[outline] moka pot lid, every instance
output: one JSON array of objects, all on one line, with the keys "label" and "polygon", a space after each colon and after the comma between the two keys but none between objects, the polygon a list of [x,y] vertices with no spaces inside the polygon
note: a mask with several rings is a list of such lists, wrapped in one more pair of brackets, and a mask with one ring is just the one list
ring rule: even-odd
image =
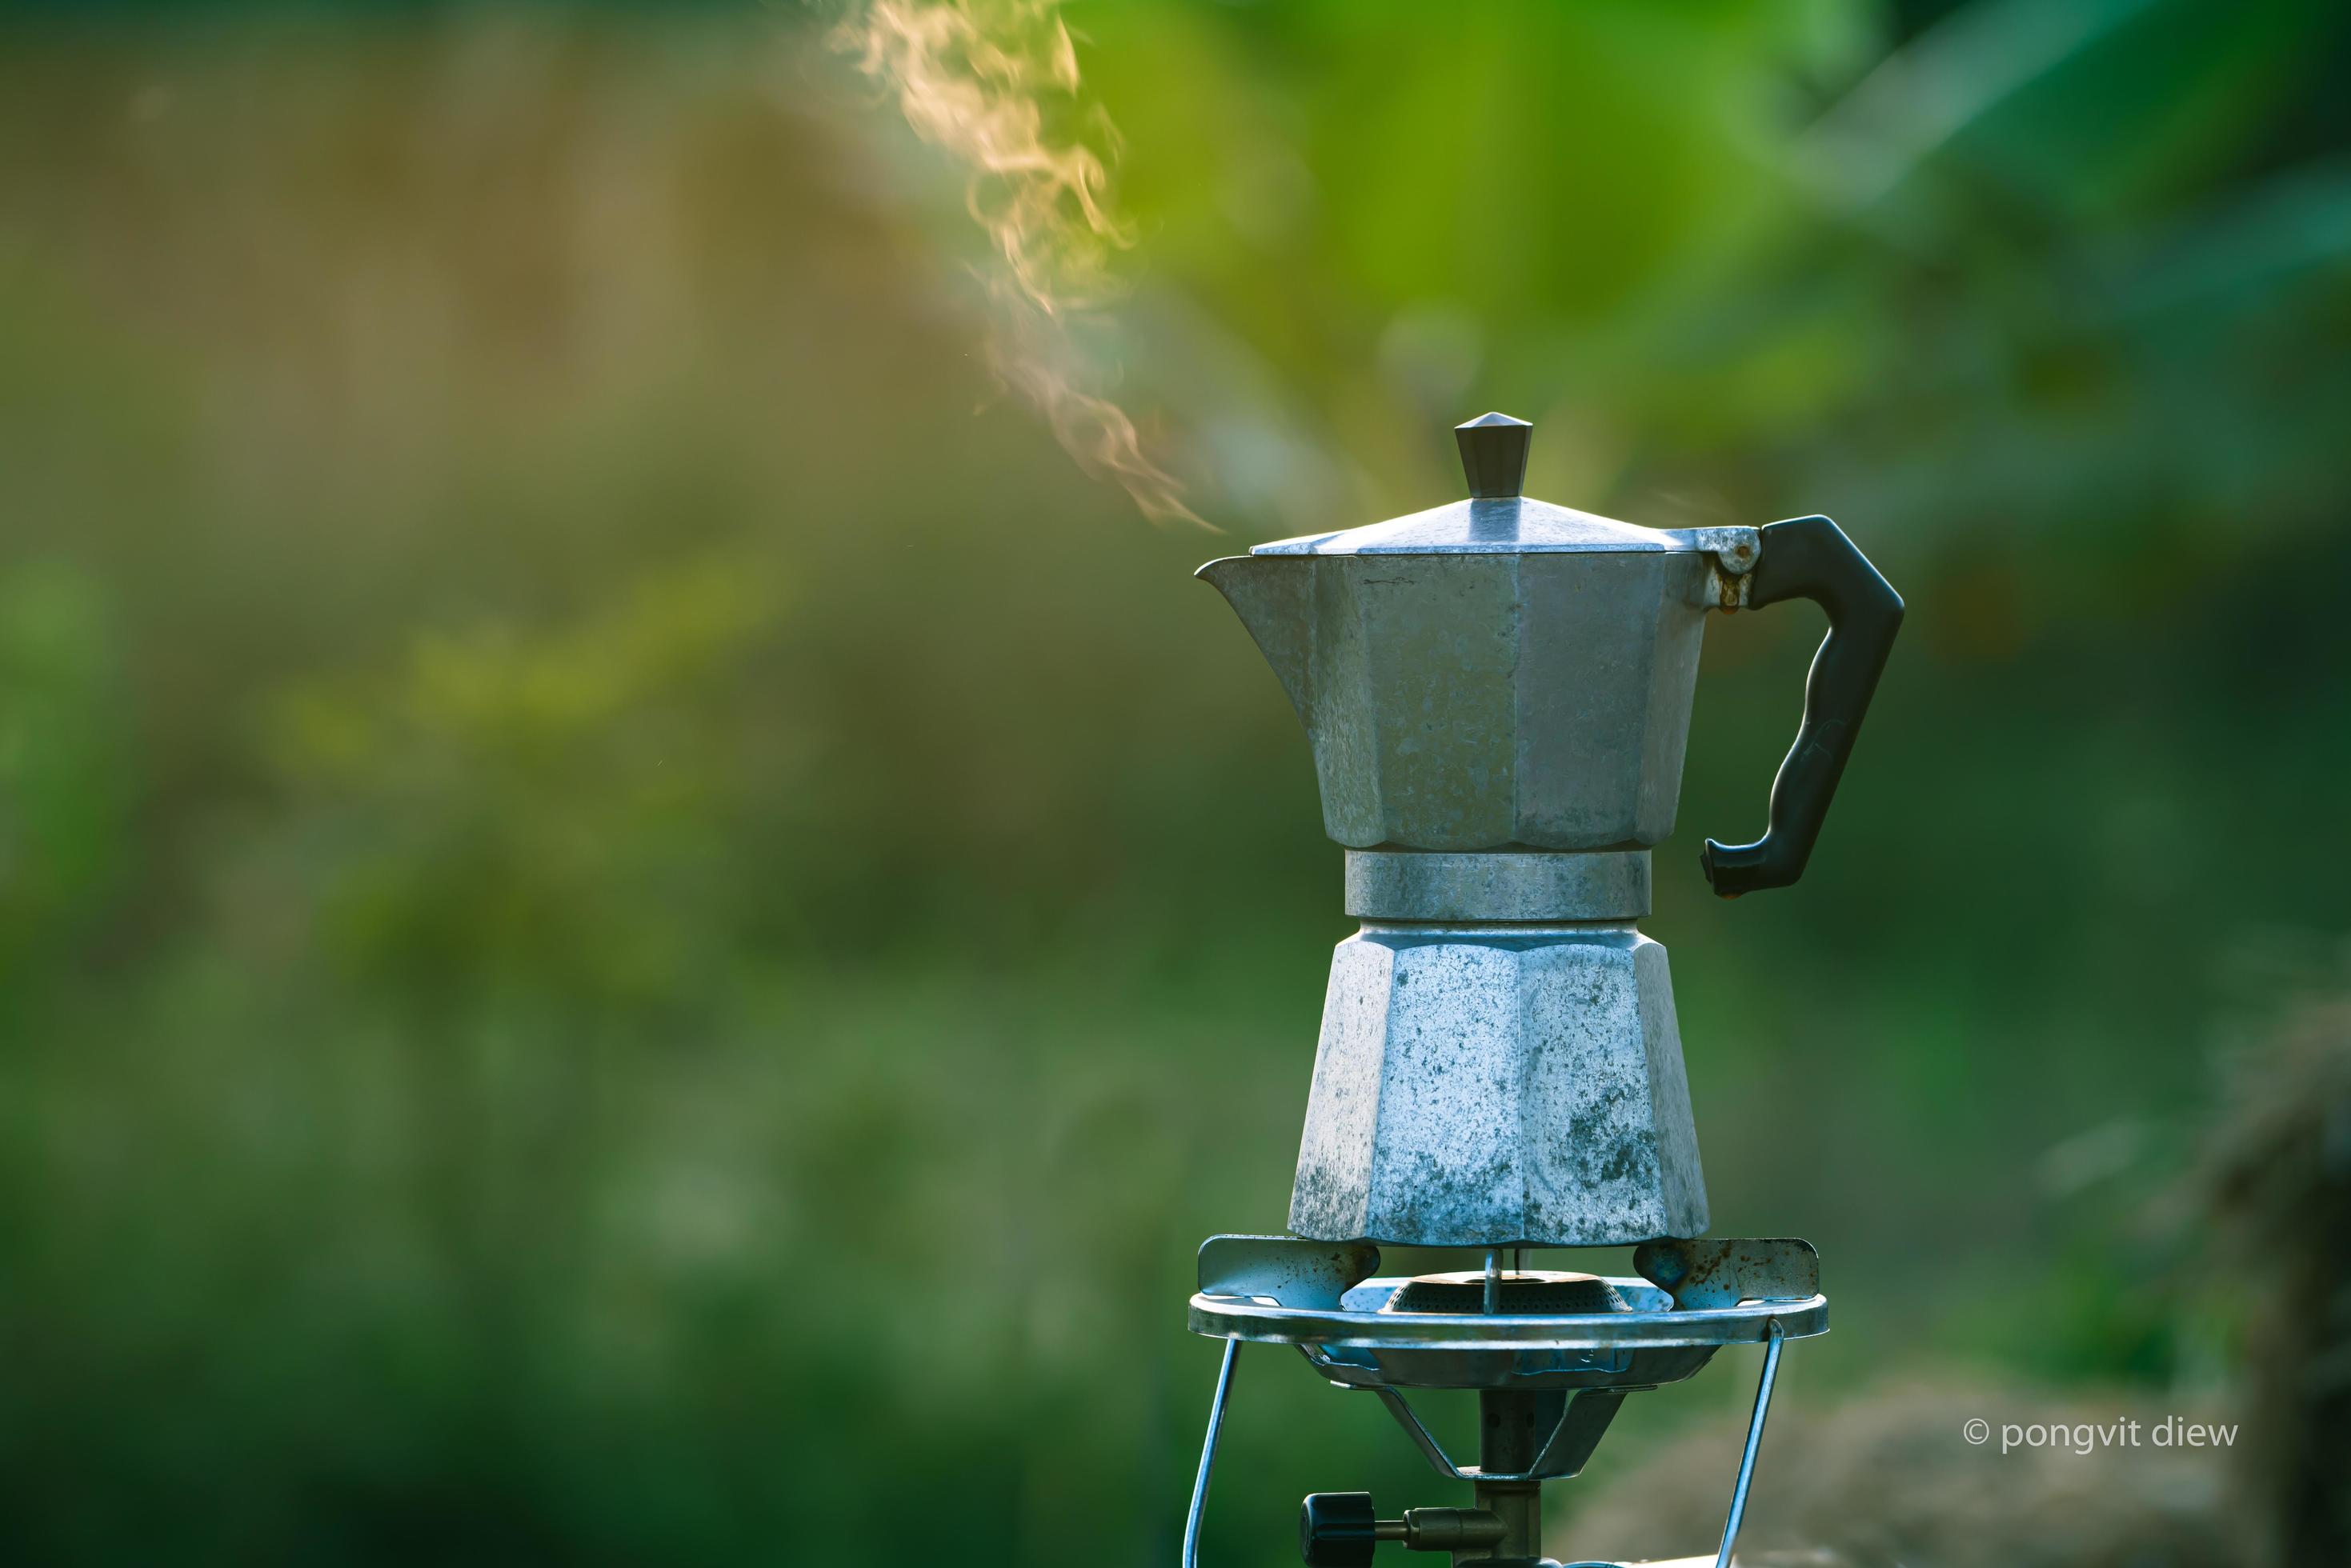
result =
[{"label": "moka pot lid", "polygon": [[1259,544],[1249,552],[1254,556],[1468,555],[1593,553],[1703,553],[1716,555],[1733,572],[1751,567],[1758,553],[1754,528],[1653,529],[1527,497],[1521,493],[1532,428],[1531,422],[1492,411],[1455,429],[1470,497],[1370,525]]}]

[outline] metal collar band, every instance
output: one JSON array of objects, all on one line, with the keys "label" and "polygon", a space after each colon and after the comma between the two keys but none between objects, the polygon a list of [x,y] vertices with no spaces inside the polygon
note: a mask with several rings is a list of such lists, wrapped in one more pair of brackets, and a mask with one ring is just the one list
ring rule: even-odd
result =
[{"label": "metal collar band", "polygon": [[1647,850],[1584,852],[1421,853],[1349,850],[1346,856],[1346,913],[1360,919],[1448,922],[1544,922],[1638,919],[1650,913],[1650,855]]}]

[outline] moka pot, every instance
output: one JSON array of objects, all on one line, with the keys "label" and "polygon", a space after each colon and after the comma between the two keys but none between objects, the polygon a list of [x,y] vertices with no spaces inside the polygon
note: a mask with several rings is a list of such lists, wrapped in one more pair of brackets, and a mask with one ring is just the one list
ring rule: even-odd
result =
[{"label": "moka pot", "polygon": [[1751,844],[1705,843],[1704,874],[1724,898],[1794,882],[1809,857],[1903,615],[1901,599],[1828,518],[1813,516],[1761,526],[1653,530],[1522,497],[1530,425],[1493,413],[1457,429],[1471,498],[1364,528],[1270,543],[1199,570],[1228,599],[1273,667],[1309,732],[1328,835],[1347,848],[1347,909],[1364,926],[1335,950],[1289,1218],[1302,1238],[1447,1246],[1577,1246],[1697,1237],[1708,1228],[1707,1204],[1665,950],[1635,928],[1649,909],[1649,849],[1673,830],[1706,615],[1802,597],[1821,603],[1831,623],[1808,681],[1802,726],[1771,791],[1768,831]]}]

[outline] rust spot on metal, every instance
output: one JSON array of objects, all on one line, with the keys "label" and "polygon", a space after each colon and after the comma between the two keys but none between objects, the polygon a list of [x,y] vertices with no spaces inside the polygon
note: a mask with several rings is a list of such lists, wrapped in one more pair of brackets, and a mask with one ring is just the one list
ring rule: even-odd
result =
[{"label": "rust spot on metal", "polygon": [[1636,1248],[1634,1262],[1639,1273],[1674,1296],[1677,1307],[1728,1305],[1749,1300],[1803,1299],[1819,1292],[1818,1257],[1810,1244],[1796,1239],[1701,1239],[1652,1241]]}]

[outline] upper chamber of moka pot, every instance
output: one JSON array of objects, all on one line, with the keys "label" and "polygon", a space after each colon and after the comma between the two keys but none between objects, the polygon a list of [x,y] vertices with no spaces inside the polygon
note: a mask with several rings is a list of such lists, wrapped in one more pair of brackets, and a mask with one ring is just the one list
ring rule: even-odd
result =
[{"label": "upper chamber of moka pot", "polygon": [[1828,608],[1833,630],[1811,675],[1803,728],[1772,792],[1770,830],[1751,845],[1705,845],[1706,875],[1724,896],[1792,882],[1802,868],[1901,616],[1901,602],[1832,523],[1817,516],[1756,528],[1646,529],[1520,496],[1531,426],[1491,413],[1457,430],[1471,497],[1380,524],[1266,545],[1205,566],[1274,667],[1310,736],[1328,834],[1348,848],[1348,910],[1366,923],[1335,952],[1289,1221],[1299,1237],[1445,1246],[1609,1244],[1703,1234],[1708,1218],[1664,948],[1634,927],[1649,911],[1649,849],[1673,830],[1706,612],[1805,597]]},{"label": "upper chamber of moka pot", "polygon": [[1648,846],[1667,837],[1674,825],[1705,613],[1756,559],[1755,528],[1656,531],[1520,496],[1531,426],[1491,413],[1458,430],[1471,498],[1371,526],[1258,545],[1249,555],[1210,562],[1199,574],[1225,594],[1276,670],[1309,732],[1329,836],[1348,847],[1460,853],[1521,847],[1579,852]]}]

